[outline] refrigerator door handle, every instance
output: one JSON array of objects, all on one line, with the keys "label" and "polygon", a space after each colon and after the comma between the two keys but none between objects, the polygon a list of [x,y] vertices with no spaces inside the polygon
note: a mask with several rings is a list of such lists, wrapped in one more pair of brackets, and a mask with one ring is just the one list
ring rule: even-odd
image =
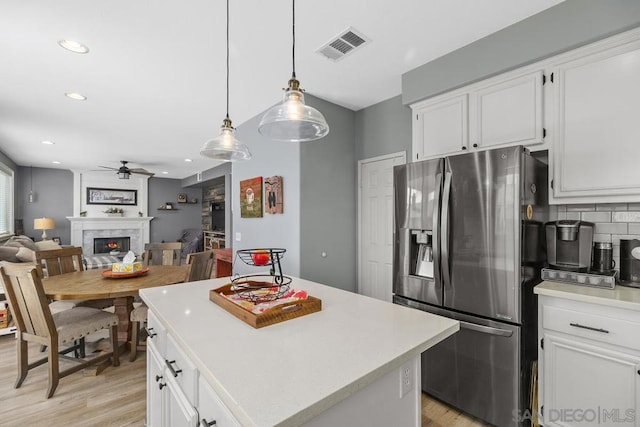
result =
[{"label": "refrigerator door handle", "polygon": [[434,279],[436,284],[440,283],[440,232],[440,212],[439,205],[441,193],[442,181],[442,173],[436,173],[436,180],[435,199],[433,217],[433,227],[432,244],[434,267]]},{"label": "refrigerator door handle", "polygon": [[449,242],[449,209],[452,177],[452,173],[447,171],[445,175],[441,214],[441,257],[442,279],[443,286],[451,286],[450,279],[450,274],[448,250]]},{"label": "refrigerator door handle", "polygon": [[513,331],[509,330],[480,325],[463,321],[459,321],[460,323],[460,328],[467,329],[483,333],[499,336],[510,337],[513,335]]}]

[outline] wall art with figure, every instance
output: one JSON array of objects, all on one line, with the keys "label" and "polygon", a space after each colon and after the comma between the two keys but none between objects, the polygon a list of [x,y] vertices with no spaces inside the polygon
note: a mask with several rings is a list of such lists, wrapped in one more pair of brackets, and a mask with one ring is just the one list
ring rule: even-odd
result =
[{"label": "wall art with figure", "polygon": [[283,180],[282,176],[273,176],[265,178],[264,184],[265,188],[265,211],[270,214],[283,214]]},{"label": "wall art with figure", "polygon": [[262,202],[262,185],[263,177],[257,177],[240,181],[240,204],[241,218],[259,218],[263,217]]}]

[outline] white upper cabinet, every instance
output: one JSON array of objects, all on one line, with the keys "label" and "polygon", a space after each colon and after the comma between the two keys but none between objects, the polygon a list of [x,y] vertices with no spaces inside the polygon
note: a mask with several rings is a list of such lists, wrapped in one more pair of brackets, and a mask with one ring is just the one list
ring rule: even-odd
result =
[{"label": "white upper cabinet", "polygon": [[411,106],[414,115],[413,136],[413,161],[476,150],[517,145],[529,146],[543,143],[543,72],[537,69],[504,74],[428,100],[417,103]]},{"label": "white upper cabinet", "polygon": [[553,169],[552,202],[561,203],[625,202],[640,201],[640,59],[640,43],[638,30],[585,47],[563,56],[565,60],[556,63],[554,88],[556,109],[554,146],[552,160]]},{"label": "white upper cabinet", "polygon": [[487,86],[479,88],[470,94],[470,123],[472,148],[492,148],[504,146],[521,145],[528,146],[543,143],[543,74],[541,70],[525,75],[505,80],[500,78]]},{"label": "white upper cabinet", "polygon": [[468,141],[468,97],[466,93],[461,95],[440,97],[413,105],[414,120],[413,131],[413,161],[440,156],[457,153],[467,149]]}]

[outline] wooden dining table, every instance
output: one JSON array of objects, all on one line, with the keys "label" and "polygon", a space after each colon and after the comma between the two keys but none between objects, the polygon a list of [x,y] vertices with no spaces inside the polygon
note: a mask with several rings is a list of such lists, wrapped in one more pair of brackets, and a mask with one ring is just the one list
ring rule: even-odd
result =
[{"label": "wooden dining table", "polygon": [[49,277],[42,280],[46,296],[54,300],[81,300],[114,299],[115,312],[119,317],[118,332],[118,341],[130,342],[131,336],[130,314],[133,309],[133,301],[140,289],[169,285],[184,282],[189,266],[148,266],[149,270],[146,274],[135,277],[126,277],[108,278],[104,277],[102,269],[95,269],[80,271]]}]

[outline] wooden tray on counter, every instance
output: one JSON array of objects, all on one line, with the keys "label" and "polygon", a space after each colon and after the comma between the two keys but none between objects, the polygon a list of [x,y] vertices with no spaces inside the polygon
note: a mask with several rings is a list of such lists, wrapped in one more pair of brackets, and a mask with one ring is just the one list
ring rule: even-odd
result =
[{"label": "wooden tray on counter", "polygon": [[321,311],[322,303],[320,299],[310,296],[305,300],[293,301],[276,306],[260,314],[256,314],[236,304],[222,295],[229,295],[234,293],[230,283],[216,289],[210,290],[210,300],[236,317],[255,328],[260,328],[316,312]]}]

